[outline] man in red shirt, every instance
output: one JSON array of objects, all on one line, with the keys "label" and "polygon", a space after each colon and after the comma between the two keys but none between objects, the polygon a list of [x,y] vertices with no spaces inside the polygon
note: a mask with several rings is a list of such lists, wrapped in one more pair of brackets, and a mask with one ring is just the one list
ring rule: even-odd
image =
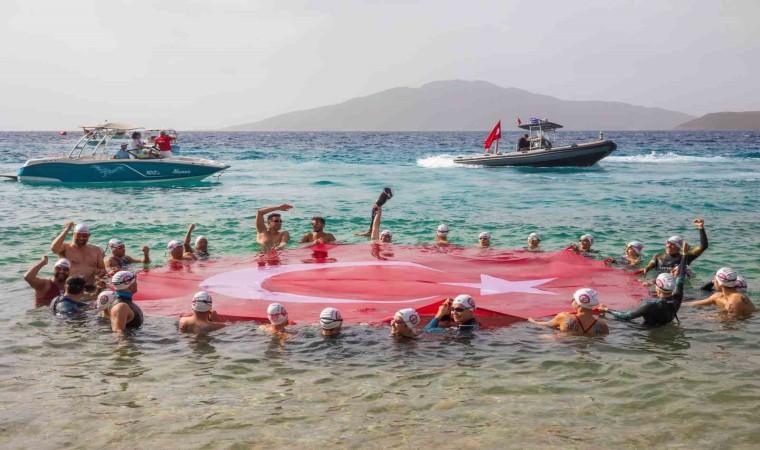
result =
[{"label": "man in red shirt", "polygon": [[159,150],[160,158],[168,158],[172,157],[172,152],[171,141],[176,140],[176,137],[167,135],[166,131],[161,130],[159,137],[155,138],[155,143]]}]

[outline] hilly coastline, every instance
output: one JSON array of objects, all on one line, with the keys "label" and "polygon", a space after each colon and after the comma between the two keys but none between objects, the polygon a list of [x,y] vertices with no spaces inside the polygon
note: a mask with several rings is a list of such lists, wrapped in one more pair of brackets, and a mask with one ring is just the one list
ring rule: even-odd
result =
[{"label": "hilly coastline", "polygon": [[231,131],[480,131],[490,128],[500,117],[503,121],[504,130],[516,129],[515,122],[518,116],[524,121],[532,117],[548,118],[572,130],[668,130],[693,119],[694,116],[671,110],[638,106],[619,102],[589,101],[568,101],[516,88],[504,88],[488,82],[452,80],[431,82],[418,88],[399,87],[336,104],[274,116],[260,121],[232,126],[224,129]]},{"label": "hilly coastline", "polygon": [[710,113],[680,125],[675,129],[680,130],[706,131],[713,130],[760,130],[760,111],[749,111],[745,112],[724,112]]}]

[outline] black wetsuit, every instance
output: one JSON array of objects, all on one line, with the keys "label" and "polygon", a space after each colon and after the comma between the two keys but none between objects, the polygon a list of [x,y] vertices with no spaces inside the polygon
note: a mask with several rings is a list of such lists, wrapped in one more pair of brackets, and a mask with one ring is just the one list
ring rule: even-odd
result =
[{"label": "black wetsuit", "polygon": [[51,301],[50,307],[52,312],[57,315],[74,315],[83,312],[89,308],[89,304],[73,300],[69,295],[60,295]]},{"label": "black wetsuit", "polygon": [[464,332],[470,332],[475,330],[479,328],[479,324],[475,318],[471,319],[468,321],[458,325],[450,327],[438,327],[439,322],[441,319],[434,318],[425,326],[424,331],[429,332],[437,333],[444,332],[456,331],[461,333]]},{"label": "black wetsuit", "polygon": [[685,274],[686,258],[683,258],[679,266],[679,275],[676,281],[676,288],[671,297],[663,298],[651,298],[643,300],[637,307],[631,310],[623,312],[610,310],[609,313],[616,318],[628,321],[640,317],[644,317],[644,325],[653,326],[658,326],[670,323],[673,319],[677,319],[677,313],[681,305],[683,298],[683,285]]},{"label": "black wetsuit", "polygon": [[134,314],[134,318],[126,323],[126,329],[137,329],[142,325],[143,321],[143,314],[141,310],[138,306],[134,304],[131,298],[131,295],[124,295],[127,293],[121,292],[116,292],[116,295],[111,307],[112,308],[120,303],[124,303],[128,305]]},{"label": "black wetsuit", "polygon": [[524,137],[521,137],[518,142],[518,150],[528,150],[530,147],[530,143],[528,139]]},{"label": "black wetsuit", "polygon": [[[645,268],[645,273],[655,268],[659,273],[667,273],[669,272],[680,263],[683,256],[680,252],[674,255],[663,252],[655,255]],[[691,264],[696,259],[708,248],[708,242],[705,230],[700,228],[700,245],[687,253],[686,258],[687,264]]]}]

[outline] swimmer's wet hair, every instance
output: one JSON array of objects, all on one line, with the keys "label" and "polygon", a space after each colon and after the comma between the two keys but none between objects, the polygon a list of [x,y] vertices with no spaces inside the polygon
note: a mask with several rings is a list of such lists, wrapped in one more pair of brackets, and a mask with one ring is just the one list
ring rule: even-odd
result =
[{"label": "swimmer's wet hair", "polygon": [[311,220],[314,221],[316,221],[322,223],[323,225],[325,224],[325,220],[323,217],[319,216],[313,216]]},{"label": "swimmer's wet hair", "polygon": [[84,291],[86,283],[85,278],[82,276],[78,275],[67,278],[65,283],[66,285],[66,291],[73,294],[78,294]]},{"label": "swimmer's wet hair", "polygon": [[272,213],[267,216],[267,222],[270,222],[273,218],[277,217],[281,217],[281,214],[279,213]]}]

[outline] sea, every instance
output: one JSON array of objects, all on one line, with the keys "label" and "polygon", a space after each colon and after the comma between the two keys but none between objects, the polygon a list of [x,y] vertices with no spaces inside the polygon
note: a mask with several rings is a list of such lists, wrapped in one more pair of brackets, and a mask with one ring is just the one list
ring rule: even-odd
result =
[{"label": "sea", "polygon": [[[368,229],[370,209],[383,187],[392,186],[396,194],[383,208],[383,223],[399,244],[424,245],[432,241],[437,224],[448,224],[452,243],[472,247],[480,231],[490,231],[495,247],[522,248],[530,232],[540,233],[544,250],[560,250],[589,232],[602,256],[621,256],[627,241],[642,241],[646,260],[664,249],[665,240],[675,233],[696,246],[699,236],[692,220],[703,217],[710,247],[693,265],[685,296],[704,298],[698,288],[720,267],[732,266],[749,281],[749,297],[760,300],[760,132],[605,132],[619,146],[616,152],[591,168],[476,168],[455,166],[453,157],[481,152],[485,133],[457,132],[299,132],[180,132],[181,154],[223,160],[232,166],[217,179],[174,185],[55,186],[0,181],[0,445],[4,448],[536,448],[757,448],[760,431],[760,313],[749,319],[734,319],[714,308],[681,308],[680,322],[654,329],[609,319],[610,335],[600,338],[566,335],[527,323],[481,331],[466,339],[436,336],[396,342],[383,327],[348,325],[339,339],[323,339],[314,324],[295,325],[291,339],[283,340],[261,332],[253,322],[239,323],[207,336],[180,334],[172,317],[148,316],[142,329],[130,336],[115,335],[93,316],[71,321],[53,317],[47,308],[37,308],[22,275],[43,256],[68,220],[91,224],[91,243],[104,246],[111,237],[122,238],[133,255],[147,244],[157,265],[162,263],[169,239],[182,239],[190,222],[208,239],[214,256],[256,254],[254,215],[260,207],[290,203],[294,208],[284,214],[284,225],[295,237],[309,231],[312,215],[326,217],[326,229],[346,244],[367,242],[353,233]],[[1,132],[0,137],[0,173],[15,173],[28,158],[64,154],[78,136],[47,132]],[[596,132],[561,132],[555,144],[595,140]],[[504,133],[502,149],[515,143],[519,133]],[[48,277],[52,262],[40,274]]]}]

